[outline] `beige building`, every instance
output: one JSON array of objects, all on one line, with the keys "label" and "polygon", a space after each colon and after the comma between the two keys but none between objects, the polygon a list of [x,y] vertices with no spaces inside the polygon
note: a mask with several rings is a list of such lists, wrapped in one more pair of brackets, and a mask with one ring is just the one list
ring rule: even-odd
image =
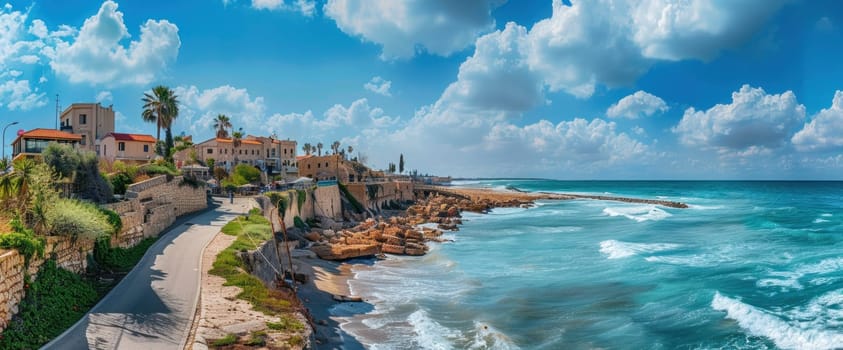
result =
[{"label": "beige building", "polygon": [[207,164],[208,159],[214,159],[216,166],[224,167],[227,171],[231,171],[236,164],[247,164],[259,167],[265,169],[264,144],[256,139],[243,139],[239,141],[239,145],[235,145],[234,140],[230,138],[226,139],[220,138],[213,138],[195,145],[196,154],[197,158]]},{"label": "beige building", "polygon": [[[297,157],[299,175],[313,179],[317,181],[334,180],[338,180],[342,183],[348,183],[363,182],[370,178],[377,177],[377,172],[372,171],[364,165],[360,163],[344,159],[341,155],[326,155],[322,156],[306,155]],[[380,177],[384,177],[381,172]]]},{"label": "beige building", "polygon": [[79,142],[80,148],[100,153],[98,141],[106,135],[115,131],[115,114],[112,106],[104,107],[99,103],[74,103],[64,110],[59,117],[60,125],[60,130],[66,132],[82,136]]},{"label": "beige building", "polygon": [[259,137],[250,135],[245,138],[248,140],[255,140],[261,142],[263,146],[263,153],[265,161],[266,171],[272,174],[281,174],[290,175],[297,178],[298,171],[296,167],[296,152],[297,142],[293,140],[279,140],[269,137]]},{"label": "beige building", "polygon": [[24,157],[39,156],[48,145],[49,143],[54,142],[68,144],[74,146],[78,146],[82,136],[51,129],[43,129],[40,128],[31,130],[20,135],[12,142],[12,158],[16,160]]},{"label": "beige building", "polygon": [[112,132],[105,135],[100,142],[100,158],[112,162],[116,160],[131,163],[144,163],[155,158],[155,150],[156,139],[150,135],[138,134],[118,133]]}]

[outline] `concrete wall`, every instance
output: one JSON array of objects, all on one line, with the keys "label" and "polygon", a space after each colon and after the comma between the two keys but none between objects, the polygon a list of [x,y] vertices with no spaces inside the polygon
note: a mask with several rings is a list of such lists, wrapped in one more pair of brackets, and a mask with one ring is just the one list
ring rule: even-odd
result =
[{"label": "concrete wall", "polygon": [[[164,175],[143,182],[131,185],[126,195],[132,199],[105,206],[119,213],[123,224],[121,232],[112,238],[112,246],[129,247],[133,246],[146,237],[156,236],[173,223],[176,217],[206,208],[207,204],[205,189],[194,189],[188,186],[179,186],[182,177],[175,177],[169,182]],[[25,291],[23,280],[24,274],[24,258],[15,250],[0,250],[0,332],[4,329],[13,315],[18,312],[18,303],[23,299]],[[34,279],[40,267],[46,259],[55,258],[58,266],[77,273],[84,272],[87,267],[87,257],[93,250],[93,241],[75,240],[67,237],[49,236],[46,243],[44,259],[33,258],[26,273]]]},{"label": "concrete wall", "polygon": [[314,194],[315,198],[314,207],[314,215],[318,217],[327,217],[338,221],[342,219],[342,205],[338,185],[329,186],[317,187]]}]

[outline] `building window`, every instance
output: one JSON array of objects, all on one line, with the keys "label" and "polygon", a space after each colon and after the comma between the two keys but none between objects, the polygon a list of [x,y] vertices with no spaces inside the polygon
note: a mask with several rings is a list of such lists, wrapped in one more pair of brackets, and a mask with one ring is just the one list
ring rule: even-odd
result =
[{"label": "building window", "polygon": [[96,145],[95,148],[96,154],[99,155],[100,155],[100,145]]},{"label": "building window", "polygon": [[81,139],[80,144],[82,145],[86,145],[86,136],[88,135],[81,135]]},{"label": "building window", "polygon": [[87,118],[86,114],[80,114],[79,117],[79,124],[82,125],[86,124],[87,122]]},{"label": "building window", "polygon": [[287,149],[284,149],[284,153],[286,156],[287,152]]},{"label": "building window", "polygon": [[107,156],[107,145],[103,145],[103,156]]},{"label": "building window", "polygon": [[328,166],[328,162],[326,162],[326,169]]},{"label": "building window", "polygon": [[307,164],[307,168],[310,169],[311,167],[311,165],[309,164]]},{"label": "building window", "polygon": [[317,163],[317,168],[321,168],[321,163]]},{"label": "building window", "polygon": [[212,148],[208,148],[207,150],[207,154],[213,154],[213,152]]},{"label": "building window", "polygon": [[143,151],[144,153],[148,153],[149,151],[149,145],[144,145],[143,147]]},{"label": "building window", "polygon": [[119,142],[118,145],[118,151],[125,151],[125,142]]}]

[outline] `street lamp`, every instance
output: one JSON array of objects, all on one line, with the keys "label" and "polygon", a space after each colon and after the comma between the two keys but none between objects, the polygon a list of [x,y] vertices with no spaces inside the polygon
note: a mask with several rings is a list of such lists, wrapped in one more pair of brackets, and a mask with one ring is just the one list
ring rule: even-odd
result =
[{"label": "street lamp", "polygon": [[3,130],[2,141],[2,158],[5,159],[5,135],[6,129],[10,126],[18,124],[17,120],[16,122],[12,122],[6,125]]}]

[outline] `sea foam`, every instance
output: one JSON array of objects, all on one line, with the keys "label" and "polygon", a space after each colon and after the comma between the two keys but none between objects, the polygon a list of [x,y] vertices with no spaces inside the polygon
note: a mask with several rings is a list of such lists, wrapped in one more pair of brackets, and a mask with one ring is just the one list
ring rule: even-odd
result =
[{"label": "sea foam", "polygon": [[493,349],[508,350],[521,349],[512,340],[503,333],[486,323],[474,321],[474,340],[468,349]]},{"label": "sea foam", "polygon": [[668,250],[676,249],[681,246],[677,244],[665,243],[651,243],[647,244],[643,243],[633,243],[614,240],[607,240],[600,242],[600,252],[608,255],[608,259],[618,259],[644,253],[651,253]]},{"label": "sea foam", "polygon": [[607,207],[603,209],[603,213],[611,217],[622,216],[637,222],[654,221],[659,221],[671,216],[671,214],[653,205],[646,205],[644,206],[622,207]]},{"label": "sea foam", "polygon": [[765,337],[773,341],[778,347],[786,349],[831,349],[838,348],[843,342],[843,334],[815,328],[803,328],[792,325],[775,315],[737,300],[722,295],[716,291],[711,304],[713,309],[726,312],[726,317],[737,321],[738,325],[752,335]]},{"label": "sea foam", "polygon": [[424,310],[420,309],[410,314],[407,320],[409,324],[413,326],[413,330],[416,334],[415,340],[422,349],[450,349],[455,348],[451,345],[453,340],[461,338],[462,334],[457,330],[450,329],[441,325],[429,317]]}]

